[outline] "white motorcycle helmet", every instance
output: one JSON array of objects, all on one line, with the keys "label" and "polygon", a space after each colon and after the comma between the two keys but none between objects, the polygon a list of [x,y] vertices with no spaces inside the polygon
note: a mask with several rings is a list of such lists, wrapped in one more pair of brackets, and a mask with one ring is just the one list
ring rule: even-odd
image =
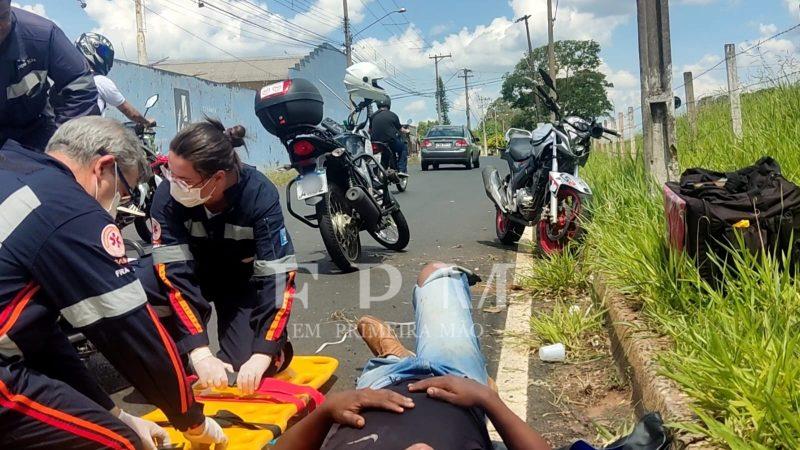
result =
[{"label": "white motorcycle helmet", "polygon": [[349,94],[353,97],[357,97],[378,102],[387,102],[390,98],[383,88],[377,83],[384,78],[383,72],[374,64],[370,62],[362,62],[353,65],[347,68],[344,83]]}]

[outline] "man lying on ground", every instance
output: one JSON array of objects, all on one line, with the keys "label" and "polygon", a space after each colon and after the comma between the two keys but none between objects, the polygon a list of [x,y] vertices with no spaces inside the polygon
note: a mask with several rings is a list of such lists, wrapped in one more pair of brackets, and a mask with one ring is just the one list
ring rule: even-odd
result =
[{"label": "man lying on ground", "polygon": [[417,337],[415,354],[404,348],[388,326],[380,320],[365,315],[359,322],[358,330],[375,356],[367,364],[357,383],[357,390],[330,394],[323,405],[293,427],[279,440],[276,449],[352,449],[379,448],[383,450],[400,449],[492,449],[486,426],[487,416],[509,449],[543,450],[551,448],[546,441],[513,413],[487,384],[489,379],[470,312],[471,301],[467,275],[463,269],[443,263],[431,263],[421,271],[413,296]]}]

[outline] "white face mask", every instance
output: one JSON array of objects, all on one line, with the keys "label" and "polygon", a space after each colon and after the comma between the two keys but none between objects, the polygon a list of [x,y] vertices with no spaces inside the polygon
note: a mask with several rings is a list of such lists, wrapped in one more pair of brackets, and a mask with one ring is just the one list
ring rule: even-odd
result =
[{"label": "white face mask", "polygon": [[191,188],[182,183],[170,181],[169,188],[169,192],[176,201],[187,208],[192,208],[196,206],[199,206],[208,201],[208,200],[217,188],[216,186],[204,198],[200,193],[211,179],[209,178],[203,185],[195,188]]},{"label": "white face mask", "polygon": [[[118,181],[118,176],[117,167],[115,161],[115,168],[114,172],[115,176],[114,189],[114,195],[112,199],[111,203],[108,208],[104,207],[105,210],[111,215],[112,219],[116,219],[117,214],[117,210],[121,202],[121,195],[117,189]],[[99,185],[97,178],[95,181],[95,193],[94,198],[103,206],[98,197]]]}]

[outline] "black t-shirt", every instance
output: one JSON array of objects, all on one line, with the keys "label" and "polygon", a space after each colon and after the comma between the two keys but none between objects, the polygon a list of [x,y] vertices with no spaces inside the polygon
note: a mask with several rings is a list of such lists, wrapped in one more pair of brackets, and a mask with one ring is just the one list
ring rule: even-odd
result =
[{"label": "black t-shirt", "polygon": [[382,142],[387,143],[400,135],[401,124],[398,116],[390,110],[382,110],[375,113],[371,119],[371,137],[373,141]]},{"label": "black t-shirt", "polygon": [[484,412],[479,408],[465,409],[428,397],[426,393],[409,393],[407,385],[415,379],[405,379],[385,388],[412,398],[416,407],[399,414],[387,411],[372,410],[361,413],[365,420],[365,426],[361,429],[334,426],[322,449],[327,450],[359,450],[363,449],[404,450],[417,443],[424,443],[437,450],[476,450],[493,449],[486,426]]}]

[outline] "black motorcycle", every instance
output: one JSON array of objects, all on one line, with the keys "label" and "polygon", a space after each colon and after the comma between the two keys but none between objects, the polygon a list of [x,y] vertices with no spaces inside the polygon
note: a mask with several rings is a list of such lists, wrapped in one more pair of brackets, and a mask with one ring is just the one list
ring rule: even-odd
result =
[{"label": "black motorcycle", "polygon": [[556,122],[542,125],[531,132],[512,128],[506,134],[507,148],[501,150],[501,158],[508,162],[510,174],[501,180],[497,169],[491,166],[484,169],[482,175],[487,195],[496,207],[495,229],[498,239],[506,245],[518,242],[527,224],[535,224],[537,232],[537,246],[542,253],[549,254],[562,251],[569,242],[578,239],[583,231],[581,220],[585,212],[585,202],[593,194],[587,183],[579,177],[578,171],[588,160],[591,149],[591,138],[599,139],[606,133],[619,136],[617,132],[605,128],[596,122],[573,116],[563,118],[557,101],[558,97],[552,80],[546,72],[540,70],[540,75],[549,91],[537,84],[537,93],[544,103],[556,116]]},{"label": "black motorcycle", "polygon": [[[367,149],[369,139],[365,129],[369,118],[358,123],[358,118],[367,111],[373,101],[367,100],[355,105],[344,127],[330,119],[322,120],[322,98],[316,87],[308,80],[292,78],[263,88],[256,96],[256,113],[267,131],[279,138],[289,153],[290,166],[300,174],[286,186],[287,210],[291,215],[307,225],[319,229],[326,248],[333,262],[343,271],[351,271],[361,255],[360,231],[365,230],[384,247],[398,251],[406,247],[410,239],[409,227],[397,201],[390,192],[390,175]],[[292,196],[315,208],[315,214],[300,214],[294,209]]]},{"label": "black motorcycle", "polygon": [[[155,129],[133,122],[124,122],[124,126],[129,129],[139,138],[142,148],[152,172],[148,178],[137,186],[137,191],[133,203],[118,207],[116,223],[121,230],[132,223],[141,240],[147,243],[151,243],[152,233],[149,225],[150,211],[155,190],[161,181],[160,172],[160,167],[164,162],[164,158],[160,156],[155,141]],[[144,116],[157,103],[159,96],[155,94],[146,100]]]}]

